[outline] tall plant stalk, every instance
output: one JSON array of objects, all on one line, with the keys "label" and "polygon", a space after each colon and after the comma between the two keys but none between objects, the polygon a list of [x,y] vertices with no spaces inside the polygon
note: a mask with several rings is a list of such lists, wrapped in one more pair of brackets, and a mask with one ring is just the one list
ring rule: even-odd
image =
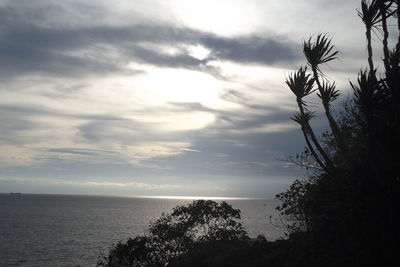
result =
[{"label": "tall plant stalk", "polygon": [[387,14],[388,8],[391,4],[386,5],[387,1],[383,0],[379,0],[379,6],[381,18],[383,35],[383,39],[382,43],[383,45],[383,49],[384,59],[383,59],[386,72],[387,70],[388,72],[390,67],[389,64],[389,53],[388,42],[389,34],[387,26]]},{"label": "tall plant stalk", "polygon": [[[310,141],[308,134],[309,134],[310,127],[308,126],[304,123],[300,123],[302,132],[308,148],[313,157],[321,168],[328,172],[329,172],[329,170],[319,157]],[[312,132],[312,129],[311,130]]]},{"label": "tall plant stalk", "polygon": [[369,27],[367,27],[366,32],[367,43],[368,57],[368,62],[371,73],[374,71],[373,55],[371,41],[371,28]]},{"label": "tall plant stalk", "polygon": [[[344,144],[342,135],[337,123],[333,117],[330,110],[330,106],[329,99],[328,100],[324,99],[322,99],[322,101],[326,116],[333,134],[336,142],[340,150],[345,153],[346,152],[346,148]],[[319,79],[319,77],[316,66],[315,65],[312,69],[313,73],[320,95],[324,95],[324,89]]]},{"label": "tall plant stalk", "polygon": [[399,54],[400,52],[400,9],[399,4],[400,6],[400,0],[396,0],[397,10],[396,9],[397,15],[397,22],[399,35],[398,37],[397,50]]},{"label": "tall plant stalk", "polygon": [[361,3],[361,8],[362,9],[358,10],[358,15],[362,20],[365,26],[366,30],[365,34],[366,34],[367,45],[368,57],[368,61],[370,72],[370,73],[374,74],[374,67],[373,56],[371,36],[372,30],[381,19],[380,13],[380,9],[378,6],[378,0],[374,0],[370,1],[366,0],[362,0]]},{"label": "tall plant stalk", "polygon": [[[332,173],[334,169],[334,166],[331,160],[325,151],[320,144],[312,128],[309,123],[309,120],[305,121],[305,122],[303,134],[307,136],[306,138],[308,138],[308,134],[309,135],[313,143],[316,147],[318,151],[322,156],[326,164],[323,164],[316,153],[315,152],[310,142],[307,143],[308,146],[314,157],[319,165],[325,170],[330,173]],[[298,105],[302,116],[306,116],[305,113],[304,108],[298,100]],[[302,131],[303,129],[303,124],[302,126]]]},{"label": "tall plant stalk", "polygon": [[308,63],[311,67],[314,79],[317,85],[317,88],[319,92],[319,95],[323,103],[324,110],[337,145],[342,154],[345,155],[347,150],[340,130],[336,122],[331,113],[330,107],[330,103],[335,99],[326,92],[320,81],[319,74],[319,65],[324,64],[335,59],[338,52],[331,43],[331,40],[325,35],[321,34],[316,37],[316,41],[312,42],[311,38],[303,43],[303,51]]},{"label": "tall plant stalk", "polygon": [[[316,137],[312,128],[309,123],[313,116],[313,112],[307,110],[306,104],[302,99],[315,91],[313,87],[315,79],[311,78],[311,74],[306,74],[306,68],[301,67],[298,71],[289,76],[286,83],[291,90],[295,95],[297,104],[299,109],[299,113],[295,115],[292,119],[300,124],[305,139],[310,152],[321,168],[330,173],[334,172],[334,166],[331,160],[323,148],[318,141]],[[320,159],[319,155],[321,155],[324,160]],[[314,149],[314,145],[318,152]]]}]

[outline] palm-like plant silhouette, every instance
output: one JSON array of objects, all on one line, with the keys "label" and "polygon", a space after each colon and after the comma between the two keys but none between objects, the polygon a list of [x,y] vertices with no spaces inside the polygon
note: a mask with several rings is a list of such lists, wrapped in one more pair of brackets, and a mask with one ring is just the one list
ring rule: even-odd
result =
[{"label": "palm-like plant silhouette", "polygon": [[294,93],[296,97],[298,102],[300,102],[301,106],[306,104],[302,99],[315,91],[315,89],[313,88],[315,80],[314,78],[310,77],[311,75],[307,73],[307,67],[300,67],[300,69],[299,70],[288,77],[285,82],[293,93]]},{"label": "palm-like plant silhouette", "polygon": [[389,54],[388,41],[389,35],[387,22],[387,18],[391,16],[393,13],[390,9],[390,8],[394,2],[393,0],[377,0],[377,3],[381,17],[381,23],[383,34],[383,41],[382,39],[383,49],[384,58],[383,60],[386,72],[387,71],[391,68],[390,67],[388,62],[389,58]]},{"label": "palm-like plant silhouette", "polygon": [[353,89],[355,99],[355,103],[361,108],[363,112],[367,112],[371,111],[372,108],[374,103],[373,104],[373,100],[376,90],[376,82],[373,77],[372,79],[372,75],[375,76],[370,72],[365,71],[361,71],[358,76],[357,85],[350,82],[351,86]]},{"label": "palm-like plant silhouette", "polygon": [[366,0],[362,0],[361,3],[361,10],[358,10],[358,16],[360,17],[364,24],[366,28],[366,33],[368,56],[368,61],[370,69],[370,71],[374,71],[373,56],[371,41],[371,30],[378,27],[376,26],[381,20],[380,10],[378,6],[377,0],[372,0],[374,1],[369,2]]},{"label": "palm-like plant silhouette", "polygon": [[345,154],[346,149],[342,135],[338,126],[336,122],[331,113],[330,106],[331,102],[338,98],[339,92],[335,90],[335,87],[326,83],[321,83],[320,78],[320,74],[323,74],[320,70],[320,65],[325,64],[337,58],[338,51],[336,50],[331,41],[326,34],[318,34],[314,42],[311,37],[303,43],[303,51],[308,63],[311,67],[313,74],[319,93],[319,95],[322,100],[326,115],[332,132],[337,144],[341,151]]},{"label": "palm-like plant silhouette", "polygon": [[[383,46],[384,60],[383,60],[386,71],[389,69],[388,62],[389,55],[388,42],[389,33],[388,30],[387,19],[394,14],[399,12],[398,8],[393,11],[390,10],[390,8],[396,1],[397,5],[399,1],[387,0],[374,0],[370,1],[366,0],[361,0],[361,9],[357,11],[360,18],[361,18],[366,28],[366,32],[368,56],[368,60],[370,71],[374,71],[373,56],[371,41],[371,33],[374,29],[383,31],[383,38],[382,42]],[[378,24],[382,25],[379,29]]]},{"label": "palm-like plant silhouette", "polygon": [[[315,80],[310,74],[307,74],[307,67],[301,67],[298,71],[293,73],[287,77],[286,82],[287,85],[296,97],[296,101],[299,109],[299,112],[295,114],[291,119],[300,124],[305,140],[310,151],[314,158],[317,162],[324,170],[329,171],[333,171],[333,165],[330,159],[327,154],[319,143],[316,137],[312,128],[309,123],[314,116],[314,112],[308,110],[307,105],[303,98],[313,93],[317,89],[313,89]],[[320,159],[319,153],[324,159]],[[316,147],[317,151],[313,148]],[[312,142],[314,145],[311,144],[311,140]]]},{"label": "palm-like plant silhouette", "polygon": [[[285,82],[295,95],[299,111],[290,118],[299,123],[307,144],[305,157],[300,157],[299,166],[308,166],[317,163],[322,171],[313,173],[308,179],[296,183],[285,192],[277,196],[283,203],[279,210],[285,214],[292,215],[302,221],[294,234],[304,231],[311,248],[310,259],[315,255],[326,255],[325,259],[316,257],[314,262],[300,266],[393,266],[393,261],[398,259],[398,245],[400,238],[400,229],[398,225],[398,215],[400,199],[400,180],[399,176],[400,144],[400,0],[361,0],[361,7],[358,14],[365,25],[369,67],[359,73],[357,82],[351,84],[353,94],[342,114],[334,119],[331,113],[332,102],[338,99],[340,95],[334,82],[329,82],[321,70],[321,66],[334,60],[338,54],[327,35],[322,34],[310,38],[303,43],[303,51],[311,70],[310,75],[304,67],[288,77]],[[333,135],[323,134],[318,140],[324,146],[325,151],[320,149],[309,124],[315,113],[308,109],[305,98],[315,91],[321,101]],[[371,31],[381,35],[381,45],[383,52],[384,71],[379,72],[374,64],[371,37]],[[396,34],[394,30],[387,31],[394,20],[397,24],[398,35],[391,39],[389,35]],[[310,153],[316,159],[311,162],[302,163]],[[388,40],[397,41],[396,45],[390,51]],[[341,256],[346,245],[350,253]],[[323,155],[326,150],[329,158]]]},{"label": "palm-like plant silhouette", "polygon": [[[327,105],[329,106],[331,102],[337,100],[340,95],[339,91],[336,89],[336,85],[335,82],[331,83],[323,81],[321,85],[322,89],[318,94],[317,92],[317,96],[321,99],[324,106]],[[330,107],[326,107],[324,108],[328,108]]]},{"label": "palm-like plant silhouette", "polygon": [[312,67],[313,71],[315,69],[319,70],[319,65],[327,63],[332,60],[336,59],[338,52],[333,46],[331,41],[326,34],[319,34],[314,42],[311,37],[306,41],[304,41],[303,46],[303,51],[308,63]]}]

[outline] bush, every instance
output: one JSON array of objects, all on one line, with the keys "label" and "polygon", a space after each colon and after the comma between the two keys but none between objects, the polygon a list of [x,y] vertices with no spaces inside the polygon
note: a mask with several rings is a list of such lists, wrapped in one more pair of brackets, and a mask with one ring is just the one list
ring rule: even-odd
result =
[{"label": "bush", "polygon": [[101,266],[164,266],[171,262],[181,262],[183,258],[190,254],[192,259],[195,253],[208,246],[219,244],[228,244],[225,242],[236,242],[237,245],[249,239],[240,220],[240,210],[233,208],[225,202],[218,203],[210,200],[197,200],[186,206],[179,206],[173,209],[172,214],[164,214],[156,221],[149,226],[149,235],[128,239],[125,243],[120,242],[113,247],[107,255],[101,255],[96,265]]},{"label": "bush", "polygon": [[[359,15],[366,27],[366,36],[369,68],[360,72],[356,83],[349,83],[354,93],[340,116],[334,116],[333,104],[340,94],[334,82],[328,81],[321,68],[324,64],[336,59],[338,52],[326,35],[321,34],[304,42],[303,49],[308,64],[289,76],[286,83],[295,96],[299,111],[291,118],[300,125],[307,147],[303,154],[291,158],[292,162],[311,170],[310,176],[303,180],[294,182],[287,191],[276,195],[283,203],[278,209],[285,215],[298,220],[289,230],[294,236],[303,231],[303,237],[309,241],[307,261],[309,266],[390,266],[396,260],[400,233],[397,223],[400,209],[400,171],[398,167],[400,160],[400,39],[399,33],[392,39],[398,42],[391,51],[388,44],[389,36],[388,25],[395,23],[400,27],[399,12],[399,1],[377,0],[362,0]],[[317,139],[311,124],[315,111],[309,107],[305,98],[315,92],[319,96],[330,130]],[[371,36],[373,29],[377,33],[382,33],[383,71],[379,74],[373,59]]]}]

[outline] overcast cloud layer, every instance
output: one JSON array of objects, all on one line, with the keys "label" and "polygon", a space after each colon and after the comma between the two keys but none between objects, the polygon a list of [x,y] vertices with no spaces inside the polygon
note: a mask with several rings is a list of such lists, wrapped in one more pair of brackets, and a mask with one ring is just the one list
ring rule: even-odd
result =
[{"label": "overcast cloud layer", "polygon": [[[334,78],[343,90],[348,89],[348,79],[354,79],[358,69],[364,65],[363,31],[355,10],[359,1],[341,1],[340,5],[331,1],[243,1],[121,1],[67,1],[59,2],[40,0],[36,1],[0,1],[0,172],[0,192],[17,191],[39,193],[59,193],[123,195],[179,195],[257,197],[270,197],[283,190],[294,178],[301,178],[303,172],[283,161],[287,156],[302,151],[304,144],[297,125],[288,119],[295,110],[294,99],[284,84],[285,75],[304,64],[301,48],[301,41],[314,33],[327,32],[331,34],[342,56],[341,62],[333,63],[328,70],[329,77]],[[323,121],[315,121],[316,127],[323,128]]]}]

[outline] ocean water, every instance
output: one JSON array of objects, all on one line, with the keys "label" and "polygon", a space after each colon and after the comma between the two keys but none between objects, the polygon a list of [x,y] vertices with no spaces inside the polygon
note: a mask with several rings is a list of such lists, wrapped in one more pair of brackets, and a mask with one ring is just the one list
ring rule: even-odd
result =
[{"label": "ocean water", "polygon": [[[154,221],[164,212],[170,212],[174,206],[187,204],[193,200],[185,199],[131,198],[94,196],[48,195],[38,195],[24,194],[18,195],[0,194],[0,266],[95,266],[100,252],[108,250],[112,243],[146,233],[149,222]],[[224,200],[235,208],[239,208],[242,212],[242,218],[250,236],[265,235],[268,240],[272,240],[282,237],[284,233],[282,228],[274,226],[269,219],[270,214],[275,217],[279,215],[275,209],[279,203],[275,200]]]}]

